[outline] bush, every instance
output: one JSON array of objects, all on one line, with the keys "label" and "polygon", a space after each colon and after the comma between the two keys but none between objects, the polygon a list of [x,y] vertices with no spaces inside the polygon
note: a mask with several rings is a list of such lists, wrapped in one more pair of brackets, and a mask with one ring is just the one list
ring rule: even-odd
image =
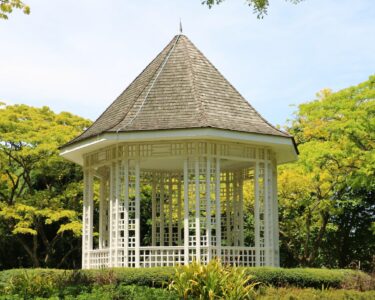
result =
[{"label": "bush", "polygon": [[103,286],[95,286],[91,292],[84,292],[77,296],[68,296],[64,298],[71,300],[75,299],[82,300],[120,300],[176,300],[179,298],[174,294],[165,289],[146,287],[147,286],[125,285],[121,285],[117,286],[113,285],[105,285]]},{"label": "bush", "polygon": [[[19,295],[19,298],[31,297],[49,297],[54,296],[58,298],[63,298],[69,296],[75,297],[83,293],[90,293],[93,291],[107,293],[107,291],[102,291],[97,287],[104,286],[126,286],[130,285],[150,287],[166,287],[172,280],[176,270],[170,266],[144,269],[120,268],[100,270],[80,270],[76,271],[68,270],[44,269],[17,269],[2,271],[0,273],[0,294],[6,294],[10,296],[6,299],[11,299],[10,295]],[[244,272],[244,275],[251,276],[253,282],[259,282],[276,287],[286,287],[291,286],[305,288],[313,288],[317,289],[328,288],[339,288],[363,290],[369,290],[375,288],[374,280],[368,275],[360,271],[348,270],[310,269],[306,269],[300,268],[290,269],[263,267],[255,268],[238,268],[239,272]]]},{"label": "bush", "polygon": [[353,290],[349,290],[325,289],[322,290],[309,288],[287,288],[283,287],[283,288],[266,287],[259,290],[256,299],[259,300],[272,300],[276,299],[281,300],[307,300],[318,299],[341,300],[345,299],[348,300],[356,300],[375,299],[375,291],[371,291],[361,292]]},{"label": "bush", "polygon": [[182,266],[177,268],[173,281],[169,285],[170,290],[175,291],[181,299],[250,299],[254,294],[254,288],[257,284],[251,282],[252,277],[245,274],[245,270],[240,270],[239,268],[227,266],[223,266],[219,260],[212,260],[206,265],[195,262],[187,266]]},{"label": "bush", "polygon": [[154,287],[162,287],[167,285],[171,281],[176,269],[172,267],[155,267],[151,268],[119,268],[96,270],[85,270],[84,272],[91,278],[92,282],[100,284],[101,279],[105,277],[112,276],[113,280],[113,283],[120,283],[124,285],[134,285]]},{"label": "bush", "polygon": [[[351,280],[354,276],[357,281],[357,286],[359,286],[361,282],[367,282],[371,276],[359,271],[336,269],[324,269],[302,268],[285,269],[283,268],[259,267],[254,267],[252,268],[245,268],[246,274],[254,276],[255,280],[264,283],[277,287],[293,286],[305,288],[307,287],[320,289],[323,288],[344,288],[347,282]],[[357,288],[353,284],[352,288]],[[369,290],[371,287],[367,286]]]}]

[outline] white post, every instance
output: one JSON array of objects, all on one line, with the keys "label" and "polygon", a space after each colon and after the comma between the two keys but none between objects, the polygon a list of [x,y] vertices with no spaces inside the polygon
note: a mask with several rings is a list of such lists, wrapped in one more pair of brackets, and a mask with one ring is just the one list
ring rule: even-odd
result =
[{"label": "white post", "polygon": [[212,256],[211,241],[211,158],[207,156],[206,169],[206,229],[207,249],[207,262],[211,261]]},{"label": "white post", "polygon": [[233,172],[233,196],[232,200],[233,204],[233,231],[232,238],[234,247],[235,246],[239,246],[239,223],[238,216],[239,218],[238,211],[238,196],[239,198],[238,187],[239,182],[238,179],[238,172]]},{"label": "white post", "polygon": [[135,267],[139,267],[140,265],[140,163],[139,159],[136,159],[135,172]]},{"label": "white post", "polygon": [[220,159],[216,157],[216,181],[215,185],[216,191],[215,191],[216,211],[215,215],[216,219],[216,256],[221,259],[221,220],[220,191],[220,181],[221,183],[220,176]]},{"label": "white post", "polygon": [[274,160],[273,163],[272,167],[273,171],[273,178],[272,176],[273,182],[272,181],[273,189],[273,217],[274,225],[273,223],[274,229],[274,237],[273,235],[274,243],[274,266],[279,268],[280,264],[279,251],[279,224],[278,213],[278,209],[277,178],[277,169],[276,160]]},{"label": "white post", "polygon": [[82,268],[85,269],[90,268],[90,254],[89,252],[92,248],[92,220],[93,216],[92,211],[92,196],[92,179],[91,170],[87,169],[84,172],[84,192],[83,215],[83,225],[82,248]]},{"label": "white post", "polygon": [[238,206],[239,212],[239,238],[240,240],[239,244],[240,246],[244,246],[244,216],[243,211],[244,207],[243,202],[243,184],[244,180],[243,176],[244,176],[243,170],[240,170],[239,173],[239,208]]},{"label": "white post", "polygon": [[103,249],[104,247],[104,231],[105,227],[104,220],[104,212],[105,214],[104,207],[104,191],[105,193],[104,178],[100,176],[99,198],[99,249]]},{"label": "white post", "polygon": [[128,251],[129,245],[129,162],[127,158],[124,163],[124,183],[125,189],[124,202],[125,200],[124,207],[125,205],[124,214],[124,242],[125,240],[124,247],[125,261],[124,263],[125,267],[129,267],[129,249]]},{"label": "white post", "polygon": [[199,262],[200,260],[200,247],[201,243],[200,232],[200,184],[199,179],[200,175],[199,171],[199,159],[197,156],[195,159],[195,203],[195,213],[196,233],[196,261]]},{"label": "white post", "polygon": [[177,214],[178,222],[178,240],[177,245],[180,246],[182,242],[181,235],[182,225],[181,204],[182,199],[181,194],[181,176],[179,173],[178,178],[178,210]]},{"label": "white post", "polygon": [[160,225],[159,232],[160,238],[159,236],[160,242],[160,246],[164,246],[164,234],[165,230],[164,225],[164,175],[165,174],[161,173],[160,178]]},{"label": "white post", "polygon": [[172,183],[173,177],[171,173],[169,173],[168,179],[169,177],[168,190],[169,209],[169,213],[168,220],[169,218],[168,231],[169,238],[168,241],[168,245],[171,246],[173,245],[173,241],[172,237],[173,233],[173,222],[172,224],[173,217],[172,212],[173,214],[173,187]]},{"label": "white post", "polygon": [[[259,164],[258,160],[257,160],[255,164],[254,177],[254,183],[255,199],[254,210],[254,214],[255,244],[255,264],[256,266],[260,266],[260,216],[259,185]],[[258,158],[258,154],[257,157]]]},{"label": "white post", "polygon": [[114,261],[113,263],[114,258],[113,253],[115,245],[115,233],[114,231],[116,222],[114,214],[115,208],[115,202],[114,200],[115,196],[113,190],[114,192],[114,182],[115,172],[113,163],[111,163],[110,166],[110,173],[109,188],[110,192],[109,207],[109,217],[110,215],[109,224],[109,237],[110,235],[109,244],[109,267],[113,267],[114,265]]},{"label": "white post", "polygon": [[185,159],[184,164],[184,263],[186,266],[189,262],[189,193],[188,189],[189,187],[188,166],[188,159]]},{"label": "white post", "polygon": [[93,185],[94,183],[93,172],[91,169],[89,172],[89,196],[88,200],[89,212],[89,232],[88,230],[89,237],[88,250],[92,250],[93,248],[93,225],[94,211],[93,192]]},{"label": "white post", "polygon": [[272,162],[268,161],[266,163],[268,171],[267,181],[268,185],[268,196],[269,218],[269,264],[270,266],[274,266],[274,207],[273,198],[272,169],[271,163]]},{"label": "white post", "polygon": [[115,252],[115,265],[113,266],[118,267],[119,265],[119,260],[118,262],[119,254],[119,246],[120,240],[119,227],[119,223],[120,215],[119,208],[120,188],[120,161],[116,161],[115,166],[115,176],[114,180],[115,188],[115,216],[116,214],[115,220],[115,224],[114,228],[115,232],[115,246],[114,244]]},{"label": "white post", "polygon": [[231,246],[232,242],[231,225],[231,219],[230,194],[230,183],[229,179],[230,174],[229,171],[226,171],[226,230],[227,246]]},{"label": "white post", "polygon": [[156,246],[156,179],[155,172],[152,172],[152,246]]},{"label": "white post", "polygon": [[268,163],[266,159],[264,162],[264,174],[263,178],[264,184],[264,200],[263,198],[264,204],[264,237],[265,257],[265,264],[266,266],[270,266],[270,208],[269,197],[268,167]]}]

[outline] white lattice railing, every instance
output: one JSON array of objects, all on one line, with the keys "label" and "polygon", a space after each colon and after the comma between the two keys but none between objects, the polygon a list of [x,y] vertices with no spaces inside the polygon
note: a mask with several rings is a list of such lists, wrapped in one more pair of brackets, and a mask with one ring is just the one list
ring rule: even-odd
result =
[{"label": "white lattice railing", "polygon": [[109,249],[95,249],[97,250],[92,250],[88,251],[88,256],[89,266],[86,266],[87,268],[92,269],[98,269],[105,268],[109,267]]},{"label": "white lattice railing", "polygon": [[[163,247],[157,246],[150,246],[148,247],[140,247],[139,267],[173,266],[182,265],[185,263],[184,258],[184,246],[167,246]],[[221,249],[221,259],[224,264],[229,264],[239,266],[249,266],[264,265],[264,260],[265,248],[259,248],[259,262],[256,261],[256,247],[231,247],[223,246]],[[95,269],[106,268],[110,266],[109,261],[109,249],[97,249],[88,251],[88,258],[89,264],[86,268]],[[200,258],[203,263],[207,263],[207,256],[209,251],[211,251],[211,257],[213,258],[218,256],[216,247],[200,247],[201,254]],[[195,253],[196,247],[189,247],[189,260],[190,262],[196,259]],[[123,257],[119,257],[118,261],[123,262],[127,259],[126,256],[125,251],[119,251]],[[129,254],[129,260],[133,262],[134,258]],[[134,248],[129,248],[129,252],[134,253]],[[129,266],[133,266],[135,265],[129,262]],[[119,266],[125,266],[122,262]]]},{"label": "white lattice railing", "polygon": [[146,267],[167,266],[174,266],[184,264],[184,246],[170,246],[168,247],[140,247],[140,267]]}]

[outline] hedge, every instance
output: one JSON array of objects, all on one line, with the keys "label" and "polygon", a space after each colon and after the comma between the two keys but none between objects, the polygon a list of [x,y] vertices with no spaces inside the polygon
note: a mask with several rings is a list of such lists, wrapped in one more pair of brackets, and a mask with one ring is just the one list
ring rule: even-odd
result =
[{"label": "hedge", "polygon": [[[68,270],[46,269],[16,269],[0,271],[0,290],[8,284],[10,279],[19,276],[25,276],[30,277],[39,276],[52,278],[51,280],[60,281],[59,284],[63,281],[65,285],[78,285],[113,284],[132,285],[156,287],[161,287],[167,284],[171,279],[176,271],[173,267],[157,267],[153,268],[136,269],[130,268],[120,268],[97,270],[82,270],[76,271]],[[337,269],[326,269],[296,268],[292,269],[265,267],[251,267],[244,268],[246,273],[254,277],[254,281],[277,287],[293,286],[303,288],[307,287],[314,288],[351,288],[364,290],[372,287],[366,287],[366,283],[373,284],[370,276],[360,271]]]},{"label": "hedge", "polygon": [[[308,287],[321,289],[322,288],[340,288],[350,286],[349,280],[353,288],[357,288],[357,285],[363,282],[366,282],[371,280],[370,276],[360,271],[344,269],[325,269],[303,268],[296,268],[288,269],[284,268],[262,267],[254,267],[250,268],[245,268],[247,274],[254,276],[254,280],[260,282],[268,284],[277,287],[281,287],[292,286],[304,288]],[[353,280],[357,281],[359,282],[353,282]]]}]

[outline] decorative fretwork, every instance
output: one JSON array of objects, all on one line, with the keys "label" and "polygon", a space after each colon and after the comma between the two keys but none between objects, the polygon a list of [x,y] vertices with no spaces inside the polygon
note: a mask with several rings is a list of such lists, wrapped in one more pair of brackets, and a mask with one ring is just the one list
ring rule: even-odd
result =
[{"label": "decorative fretwork", "polygon": [[[206,263],[215,257],[221,257],[224,263],[247,266],[279,265],[276,185],[276,162],[273,152],[266,148],[245,144],[210,141],[178,141],[174,142],[140,143],[123,143],[98,150],[84,157],[84,186],[82,256],[83,268],[172,266],[189,263],[195,260]],[[141,244],[141,195],[142,186],[149,186],[151,193],[150,202],[152,223],[150,245]],[[96,181],[99,185],[99,241],[97,249],[93,249],[94,186]],[[245,201],[250,208],[246,213],[254,213],[254,247],[245,246]]]}]

